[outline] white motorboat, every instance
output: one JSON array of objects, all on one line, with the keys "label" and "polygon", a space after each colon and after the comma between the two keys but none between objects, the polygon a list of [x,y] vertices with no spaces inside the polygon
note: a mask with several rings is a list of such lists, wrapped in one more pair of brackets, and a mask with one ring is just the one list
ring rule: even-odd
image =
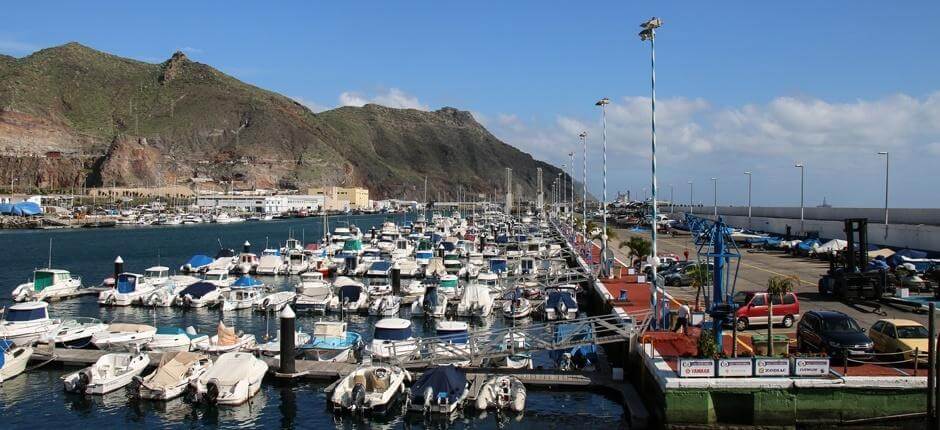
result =
[{"label": "white motorboat", "polygon": [[84,348],[92,345],[92,338],[94,334],[108,329],[108,325],[95,318],[80,317],[62,322],[56,329],[43,335],[39,340],[40,343],[51,344],[55,347],[74,348]]},{"label": "white motorboat", "polygon": [[336,386],[330,398],[331,404],[335,410],[356,412],[360,411],[379,414],[389,411],[391,406],[399,395],[405,392],[405,381],[411,381],[411,375],[399,366],[362,366],[343,378]]},{"label": "white motorboat", "polygon": [[189,285],[177,295],[176,302],[178,306],[190,308],[198,308],[205,307],[217,304],[221,301],[222,290],[217,284],[203,281]]},{"label": "white motorboat", "polygon": [[435,325],[435,329],[439,342],[430,346],[436,357],[442,357],[441,362],[446,362],[458,366],[469,366],[471,361],[470,359],[472,355],[471,347],[468,343],[469,339],[469,325],[463,321],[438,321]]},{"label": "white motorboat", "polygon": [[214,262],[214,258],[201,254],[197,254],[190,258],[185,264],[180,267],[180,272],[185,273],[199,273],[208,270],[209,265]]},{"label": "white motorboat", "polygon": [[425,277],[439,277],[448,274],[444,266],[442,258],[434,257],[429,260],[429,261],[425,268]]},{"label": "white motorboat", "polygon": [[429,413],[450,414],[463,404],[469,394],[467,378],[462,370],[453,366],[441,366],[427,369],[410,389],[408,405],[408,410]]},{"label": "white motorboat", "polygon": [[405,296],[419,296],[425,294],[426,288],[425,280],[414,279],[409,282],[402,282],[402,294]]},{"label": "white motorboat", "polygon": [[546,319],[550,321],[559,320],[567,320],[576,319],[579,311],[578,304],[572,291],[565,289],[556,289],[548,292],[547,298],[545,302],[544,309]]},{"label": "white motorboat", "polygon": [[91,341],[98,349],[105,350],[122,350],[127,351],[137,349],[150,342],[153,338],[157,331],[156,327],[142,324],[118,323],[111,323],[106,330],[102,330],[97,332],[92,335]]},{"label": "white motorboat", "polygon": [[156,285],[152,284],[148,278],[143,275],[125,272],[118,275],[114,288],[100,292],[98,298],[98,303],[102,305],[119,306],[128,306],[135,303],[139,303],[155,289]]},{"label": "white motorboat", "polygon": [[230,276],[227,270],[214,269],[206,271],[202,278],[203,281],[214,284],[221,288],[228,288],[235,282],[236,278]]},{"label": "white motorboat", "polygon": [[12,341],[4,339],[0,339],[0,384],[16,376],[25,371],[29,359],[33,352],[33,348],[29,346],[17,346]]},{"label": "white motorboat", "polygon": [[405,238],[399,238],[394,241],[394,247],[391,252],[392,257],[396,259],[402,258],[409,257],[414,253],[414,247],[411,241]]},{"label": "white motorboat", "polygon": [[413,278],[417,276],[421,273],[423,273],[423,267],[417,263],[416,259],[409,257],[395,260],[393,267],[397,266],[399,270],[400,276],[402,278]]},{"label": "white motorboat", "polygon": [[310,266],[310,263],[307,254],[300,250],[293,250],[287,255],[286,264],[282,269],[282,273],[292,275],[297,275],[308,270]]},{"label": "white motorboat", "polygon": [[190,351],[194,349],[194,345],[198,343],[207,341],[208,335],[205,334],[199,335],[194,328],[190,326],[185,329],[177,327],[158,327],[156,332],[151,341],[146,344],[145,348],[150,351],[157,352],[171,352]]},{"label": "white motorboat", "polygon": [[465,288],[462,296],[457,306],[457,315],[464,317],[487,317],[491,313],[493,306],[493,300],[488,286],[473,282]]},{"label": "white motorboat", "polygon": [[393,289],[389,278],[385,277],[365,277],[366,286],[366,290],[371,298],[372,297],[383,295],[390,295],[393,291]]},{"label": "white motorboat", "polygon": [[65,270],[48,268],[35,270],[33,274],[33,281],[18,285],[13,291],[12,296],[13,300],[17,302],[45,300],[51,300],[68,297],[75,294],[81,286],[81,278],[72,276],[69,271]]},{"label": "white motorboat", "polygon": [[524,411],[527,393],[524,385],[519,379],[514,376],[508,375],[497,375],[489,378],[484,382],[482,387],[477,396],[475,404],[477,410],[486,410],[490,409],[501,410],[507,410],[513,412],[519,412]]},{"label": "white motorboat", "polygon": [[255,273],[259,275],[274,275],[281,273],[285,264],[283,259],[278,250],[274,249],[265,249],[262,253],[262,255],[255,269]]},{"label": "white motorboat", "polygon": [[211,404],[224,405],[238,405],[247,401],[260,391],[263,378],[268,369],[267,364],[249,353],[241,352],[229,352],[219,356],[209,370],[191,384],[195,389],[197,400]]},{"label": "white motorboat", "polygon": [[212,262],[207,265],[205,269],[207,271],[223,271],[228,274],[235,266],[237,262],[237,258],[233,249],[220,248],[220,249],[215,256]]},{"label": "white motorboat", "polygon": [[432,282],[424,285],[426,289],[425,294],[418,297],[416,301],[412,303],[411,312],[412,316],[439,318],[443,318],[446,313],[448,300],[447,296],[438,292],[438,284]]},{"label": "white motorboat", "polygon": [[206,373],[212,364],[211,360],[204,354],[189,352],[164,353],[156,369],[151,373],[138,379],[138,393],[141,398],[155,400],[170,400],[183,394],[191,383],[197,380]]},{"label": "white motorboat", "polygon": [[359,333],[347,331],[347,322],[318,321],[314,323],[313,336],[309,342],[299,347],[306,358],[319,361],[346,362],[350,361],[350,353],[358,349],[361,345],[361,337]]},{"label": "white motorboat", "polygon": [[365,290],[363,284],[348,277],[340,277],[334,282],[334,286],[338,292],[334,297],[328,308],[332,311],[358,312],[361,310],[366,309],[368,305],[369,295]]},{"label": "white motorboat", "polygon": [[402,301],[401,297],[392,295],[382,295],[374,298],[369,306],[369,316],[394,316],[398,315]]},{"label": "white motorboat", "polygon": [[227,224],[241,222],[246,221],[242,218],[237,216],[232,216],[224,212],[222,212],[212,218],[212,223]]},{"label": "white motorboat", "polygon": [[262,312],[278,312],[293,301],[296,296],[296,293],[292,291],[281,291],[266,295],[259,299],[255,304],[255,310]]},{"label": "white motorboat", "polygon": [[147,296],[142,299],[142,305],[150,307],[169,307],[175,302],[180,293],[188,286],[200,281],[200,279],[195,277],[182,275],[184,276],[170,276],[168,281],[153,290]]},{"label": "white motorboat", "polygon": [[[276,336],[267,342],[255,345],[254,351],[262,355],[269,356],[277,356],[280,352],[280,339],[281,333],[279,329]],[[304,332],[298,328],[294,334],[294,342],[295,348],[300,349],[301,346],[309,342],[311,338],[310,334]]]},{"label": "white motorboat", "polygon": [[417,350],[417,346],[412,333],[412,326],[411,321],[399,318],[392,317],[383,319],[375,323],[373,339],[371,346],[372,357],[376,359],[383,360],[412,356]]},{"label": "white motorboat", "polygon": [[447,274],[454,275],[461,277],[466,275],[467,270],[463,263],[461,262],[459,253],[455,251],[451,251],[444,254],[442,263]]},{"label": "white motorboat", "polygon": [[6,309],[0,322],[0,339],[7,339],[19,346],[30,346],[43,336],[55,330],[62,321],[55,319],[51,319],[48,315],[48,303],[39,301],[32,301],[15,304]]},{"label": "white motorboat", "polygon": [[226,327],[222,321],[220,321],[217,330],[217,334],[201,341],[193,344],[194,349],[212,354],[218,354],[230,352],[248,350],[254,347],[255,343],[255,336],[252,334],[237,334],[234,327]]},{"label": "white motorboat", "polygon": [[93,365],[64,377],[63,380],[65,391],[90,394],[105,394],[126,386],[137,376],[143,372],[150,362],[149,354],[137,352],[135,353],[111,353],[101,356]]},{"label": "white motorboat", "polygon": [[301,282],[296,286],[297,295],[293,305],[293,309],[298,312],[308,312],[325,313],[329,304],[334,299],[334,293],[330,284],[323,279],[323,274],[318,272],[307,272],[301,275]]},{"label": "white motorboat", "polygon": [[233,287],[228,291],[223,293],[222,304],[222,308],[223,312],[232,311],[242,309],[252,309],[264,294],[264,290],[256,287]]},{"label": "white motorboat", "polygon": [[260,262],[259,257],[255,254],[246,252],[239,254],[238,259],[236,266],[232,269],[235,273],[243,275],[251,273],[255,271]]},{"label": "white motorboat", "polygon": [[510,299],[505,302],[502,309],[504,317],[512,319],[519,319],[528,317],[531,313],[532,309],[531,302],[524,297],[517,296]]},{"label": "white motorboat", "polygon": [[500,367],[515,369],[533,369],[533,363],[531,353],[525,350],[529,347],[527,335],[521,333],[511,332],[503,337],[503,343],[500,347],[511,352],[508,356],[501,360],[502,362],[497,365]]},{"label": "white motorboat", "polygon": [[455,300],[462,295],[462,291],[463,287],[460,285],[458,277],[456,275],[448,274],[444,274],[440,279],[438,288],[439,294],[445,295],[450,300]]}]

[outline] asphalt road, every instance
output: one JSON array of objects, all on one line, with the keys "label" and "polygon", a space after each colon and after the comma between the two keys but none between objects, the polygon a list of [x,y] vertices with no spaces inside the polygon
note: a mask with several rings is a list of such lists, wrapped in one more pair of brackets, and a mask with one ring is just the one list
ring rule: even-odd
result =
[{"label": "asphalt road", "polygon": [[[927,315],[915,313],[883,304],[879,312],[887,314],[874,313],[870,307],[853,306],[818,294],[817,284],[818,278],[828,270],[828,262],[808,258],[794,257],[778,251],[754,251],[747,249],[741,249],[741,257],[736,287],[736,291],[765,291],[768,279],[774,276],[796,276],[799,280],[799,286],[796,290],[800,303],[800,312],[804,313],[811,310],[834,310],[843,312],[855,318],[862,327],[867,329],[877,320],[885,318],[898,318],[909,319],[927,325]],[[675,237],[658,235],[658,253],[673,253],[683,259],[683,251],[688,250],[690,259],[695,259],[697,249],[688,234]],[[667,292],[680,301],[694,303],[696,291],[693,287],[666,287]],[[638,233],[622,229],[616,229],[618,240],[613,240],[614,244],[633,236],[639,236],[649,240],[649,233]],[[618,258],[625,262],[629,262],[628,249],[618,250],[612,245]],[[795,326],[789,329],[778,326],[773,327],[775,333],[795,333]],[[766,326],[749,329],[745,332],[766,332]]]}]

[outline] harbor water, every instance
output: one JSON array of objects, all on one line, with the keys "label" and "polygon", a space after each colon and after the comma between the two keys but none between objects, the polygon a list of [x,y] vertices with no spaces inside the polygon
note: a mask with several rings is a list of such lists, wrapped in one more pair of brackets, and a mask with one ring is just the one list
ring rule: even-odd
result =
[{"label": "harbor water", "polygon": [[[478,413],[470,408],[446,420],[394,413],[384,420],[333,414],[327,406],[326,383],[306,381],[283,381],[267,376],[262,391],[251,402],[237,407],[213,407],[191,404],[179,398],[166,403],[131,399],[122,389],[104,396],[87,396],[64,393],[60,377],[78,368],[49,365],[30,371],[0,385],[0,429],[51,428],[79,425],[88,428],[403,428],[588,428],[597,429],[626,427],[621,406],[614,400],[592,392],[530,389],[523,416]],[[28,281],[34,268],[47,266],[52,239],[52,267],[65,269],[82,278],[83,286],[96,285],[113,274],[113,260],[120,254],[125,263],[125,271],[140,273],[149,266],[163,265],[175,270],[194,254],[214,255],[220,245],[239,251],[247,239],[257,254],[265,247],[279,247],[290,236],[313,243],[323,236],[323,221],[320,217],[262,222],[98,229],[13,231],[0,233],[0,248],[4,259],[0,273],[0,304],[11,304],[10,293],[18,284]],[[277,318],[248,310],[222,313],[216,309],[145,308],[135,307],[99,307],[94,296],[85,296],[51,304],[50,313],[53,318],[96,317],[106,321],[134,322],[160,326],[195,327],[200,333],[213,332],[219,320],[262,339],[276,334]],[[340,223],[352,223],[365,231],[386,221],[385,214],[330,218],[329,229]],[[376,317],[346,316],[351,328],[370,341]],[[297,277],[258,277],[278,290],[292,290]],[[308,330],[317,319],[339,319],[336,315],[318,316],[299,315],[297,325]],[[413,319],[416,336],[433,335],[434,329],[419,319]],[[504,318],[493,314],[488,321],[472,321],[472,326],[502,327]],[[553,366],[548,356],[535,355],[535,366]],[[407,218],[399,213],[392,218],[400,224]]]}]

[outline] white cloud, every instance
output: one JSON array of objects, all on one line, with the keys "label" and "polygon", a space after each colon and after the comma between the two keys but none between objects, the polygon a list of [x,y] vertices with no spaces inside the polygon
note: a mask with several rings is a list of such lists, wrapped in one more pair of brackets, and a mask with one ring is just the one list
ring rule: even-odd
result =
[{"label": "white cloud", "polygon": [[420,102],[417,97],[406,93],[398,88],[391,88],[368,96],[358,92],[347,91],[340,94],[339,101],[340,105],[345,106],[362,106],[366,104],[377,104],[388,107],[395,108],[408,109],[429,110],[428,106]]}]

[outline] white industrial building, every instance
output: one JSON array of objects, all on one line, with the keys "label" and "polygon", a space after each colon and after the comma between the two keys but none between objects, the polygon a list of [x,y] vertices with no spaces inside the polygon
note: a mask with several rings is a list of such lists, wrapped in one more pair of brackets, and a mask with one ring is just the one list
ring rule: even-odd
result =
[{"label": "white industrial building", "polygon": [[303,195],[277,195],[261,196],[239,195],[199,195],[196,203],[199,208],[205,210],[223,210],[249,213],[274,214],[304,210],[313,212],[319,210],[324,204],[325,196]]}]

